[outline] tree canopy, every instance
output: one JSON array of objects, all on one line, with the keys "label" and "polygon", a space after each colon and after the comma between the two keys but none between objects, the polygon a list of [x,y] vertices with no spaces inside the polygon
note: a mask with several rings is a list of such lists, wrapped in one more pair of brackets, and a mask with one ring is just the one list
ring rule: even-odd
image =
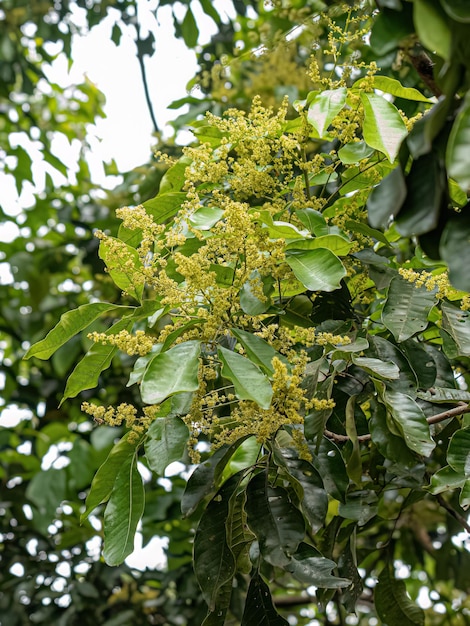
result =
[{"label": "tree canopy", "polygon": [[[82,624],[256,625],[309,624],[466,625],[470,620],[470,555],[468,549],[470,490],[470,280],[468,271],[470,250],[470,8],[464,0],[385,0],[339,3],[314,0],[234,1],[230,18],[209,1],[157,4],[173,7],[175,34],[197,53],[199,71],[172,109],[184,109],[173,123],[175,134],[190,128],[195,140],[182,148],[174,138],[162,139],[151,101],[163,86],[153,85],[144,67],[156,41],[151,29],[143,41],[137,2],[19,2],[0,2],[1,160],[4,173],[14,177],[18,192],[34,180],[38,161],[45,173],[32,203],[17,216],[3,203],[1,220],[17,224],[18,236],[1,248],[4,283],[0,296],[0,348],[4,412],[20,411],[24,419],[0,430],[2,484],[0,621],[6,625],[37,623]],[[127,29],[135,39],[146,97],[157,135],[155,159],[132,172],[118,172],[113,162],[104,166],[119,181],[111,192],[94,184],[89,162],[91,124],[102,114],[103,97],[92,83],[65,88],[48,82],[48,66],[57,54],[70,57],[76,10],[81,10],[90,29],[112,14],[115,44]],[[134,549],[136,532],[146,545],[160,537],[166,562],[140,572],[124,562]],[[77,147],[77,169],[70,173],[55,149],[58,138]],[[197,16],[203,11],[218,27],[210,42],[201,46]]]}]

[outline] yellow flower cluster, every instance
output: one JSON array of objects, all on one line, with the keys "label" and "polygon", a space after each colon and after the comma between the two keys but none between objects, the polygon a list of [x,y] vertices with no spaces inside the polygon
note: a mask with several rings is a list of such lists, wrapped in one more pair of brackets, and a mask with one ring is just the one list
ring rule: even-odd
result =
[{"label": "yellow flower cluster", "polygon": [[436,298],[440,300],[446,298],[453,300],[460,299],[460,308],[463,310],[470,310],[470,294],[463,294],[454,288],[450,283],[447,271],[443,271],[439,274],[435,274],[425,271],[418,272],[409,268],[399,268],[398,272],[407,281],[413,283],[418,287],[425,287],[428,291],[432,291],[436,290]]},{"label": "yellow flower cluster", "polygon": [[154,339],[145,333],[145,331],[139,330],[132,334],[125,330],[123,330],[115,334],[110,334],[94,332],[88,334],[88,338],[96,343],[100,343],[106,345],[113,345],[117,347],[122,351],[129,355],[136,355],[143,356],[149,353],[154,344]]},{"label": "yellow flower cluster", "polygon": [[158,406],[153,406],[144,407],[142,416],[138,417],[136,408],[132,405],[125,403],[120,404],[115,408],[111,406],[106,407],[87,402],[83,402],[81,406],[81,410],[92,417],[100,425],[104,424],[113,427],[124,425],[131,430],[128,439],[130,443],[135,443],[142,434],[146,431],[158,412]]}]

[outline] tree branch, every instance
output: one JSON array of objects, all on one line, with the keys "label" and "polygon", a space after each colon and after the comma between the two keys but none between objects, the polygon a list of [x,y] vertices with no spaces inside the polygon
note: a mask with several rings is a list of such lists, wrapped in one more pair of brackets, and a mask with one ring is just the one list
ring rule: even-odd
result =
[{"label": "tree branch", "polygon": [[[436,424],[446,420],[468,412],[470,412],[470,404],[461,402],[456,406],[448,410],[426,418],[427,424]],[[329,430],[325,429],[323,434],[328,438],[339,443],[343,443],[349,441],[350,437],[346,435],[335,433]],[[368,433],[357,437],[359,442],[366,442],[371,440],[371,435]]]},{"label": "tree branch", "polygon": [[440,505],[455,519],[459,522],[466,531],[470,534],[470,525],[464,517],[449,504],[441,494],[436,494],[436,498]]},{"label": "tree branch", "polygon": [[136,31],[136,38],[135,42],[137,47],[137,58],[139,63],[144,91],[147,106],[155,132],[158,133],[159,129],[150,95],[144,59],[145,55],[142,49],[144,42],[141,36],[140,25],[137,12],[137,2],[136,5],[136,21],[135,25]]}]

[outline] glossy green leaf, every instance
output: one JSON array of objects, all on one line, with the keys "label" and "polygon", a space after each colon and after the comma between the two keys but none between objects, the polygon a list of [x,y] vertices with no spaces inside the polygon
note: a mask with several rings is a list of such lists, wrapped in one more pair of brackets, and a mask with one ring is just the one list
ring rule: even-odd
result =
[{"label": "glossy green leaf", "polygon": [[299,496],[301,507],[313,532],[318,531],[324,524],[328,506],[328,498],[321,478],[319,474],[312,464],[305,460],[299,459],[297,451],[291,448],[281,448],[279,455],[279,459],[286,469],[288,481],[294,480],[300,489]]},{"label": "glossy green leaf", "polygon": [[104,463],[100,466],[93,479],[90,490],[86,499],[86,510],[81,516],[82,523],[96,507],[103,503],[108,501],[114,486],[117,475],[124,463],[128,461],[129,457],[135,453],[136,445],[129,442],[127,433],[118,443],[114,445]]},{"label": "glossy green leaf", "polygon": [[470,402],[470,391],[453,388],[445,388],[433,386],[431,390],[418,393],[419,398],[432,403],[443,403]]},{"label": "glossy green leaf", "polygon": [[181,32],[183,36],[184,41],[188,48],[194,48],[197,44],[198,40],[199,32],[195,18],[193,13],[189,5],[188,5],[186,13],[184,18],[181,24]]},{"label": "glossy green leaf", "polygon": [[[143,205],[146,210],[154,219],[156,223],[163,223],[165,222],[176,214],[180,208],[186,197],[185,193],[177,191],[167,191],[166,193],[162,193],[151,199],[143,203]],[[167,173],[163,178],[161,182],[160,189],[161,192],[163,191],[162,186],[165,187],[164,182],[166,176],[170,176],[170,172],[174,169],[170,168]],[[184,170],[186,170],[187,162],[180,167]],[[174,167],[179,169],[179,161]]]},{"label": "glossy green leaf", "polygon": [[190,391],[194,391],[199,387],[198,375],[200,348],[200,341],[191,340],[177,345],[166,352],[157,354],[149,363],[142,379],[141,388],[142,400],[148,404],[158,404],[173,394]]},{"label": "glossy green leaf", "polygon": [[361,452],[357,432],[354,408],[355,406],[356,396],[352,395],[348,399],[345,410],[345,429],[351,443],[352,448],[347,459],[346,466],[347,472],[352,481],[358,486],[361,486],[362,476],[362,465]]},{"label": "glossy green leaf", "polygon": [[467,511],[470,507],[470,479],[467,479],[461,487],[461,491],[459,499],[459,503],[463,510]]},{"label": "glossy green leaf", "polygon": [[455,432],[450,441],[447,453],[447,460],[449,464],[454,470],[467,478],[470,478],[470,430],[468,428]]},{"label": "glossy green leaf", "polygon": [[257,572],[251,578],[247,593],[245,606],[241,623],[241,626],[288,626],[289,624],[285,619],[278,614],[274,606],[270,591],[268,586]]},{"label": "glossy green leaf", "polygon": [[308,120],[317,132],[319,137],[324,137],[328,128],[333,120],[345,106],[346,102],[347,92],[346,88],[343,87],[331,90],[325,90],[314,96],[310,104],[308,111]]},{"label": "glossy green leaf", "polygon": [[413,4],[413,17],[419,39],[428,49],[435,52],[444,59],[448,60],[450,58],[452,46],[452,33],[449,19],[439,3],[432,0],[415,0]]},{"label": "glossy green leaf", "polygon": [[338,156],[344,164],[358,164],[361,160],[369,158],[374,153],[374,149],[369,146],[363,141],[359,141],[346,144],[338,151]]},{"label": "glossy green leaf", "polygon": [[217,595],[222,586],[233,578],[236,568],[236,562],[229,545],[231,537],[227,535],[227,531],[230,527],[229,518],[232,507],[230,501],[242,477],[235,475],[224,484],[217,494],[208,504],[199,523],[194,540],[194,563],[195,573],[204,599],[210,610],[214,612]]},{"label": "glossy green leaf", "polygon": [[468,151],[470,143],[470,98],[468,94],[452,126],[447,145],[446,154],[446,164],[448,171],[448,175],[456,181],[463,189],[468,190],[470,187],[470,169],[468,166]]},{"label": "glossy green leaf", "polygon": [[147,438],[145,442],[145,453],[150,469],[159,475],[163,475],[166,468],[169,464],[175,461],[180,461],[184,456],[189,435],[188,428],[180,418],[171,415],[164,417],[159,417],[152,422],[147,432]]},{"label": "glossy green leaf", "polygon": [[458,488],[463,487],[467,479],[462,473],[455,470],[448,464],[433,474],[431,478],[431,482],[428,489],[430,493],[434,495]]},{"label": "glossy green leaf", "polygon": [[142,479],[137,467],[138,459],[137,454],[134,453],[124,461],[118,474],[108,503],[104,515],[104,540],[103,557],[108,565],[120,565],[134,549],[134,540],[136,529],[144,511],[145,495]]},{"label": "glossy green leaf", "polygon": [[322,248],[329,250],[338,256],[346,256],[349,252],[352,246],[352,242],[348,239],[342,236],[335,234],[329,234],[327,235],[319,236],[312,239],[306,239],[302,241],[294,241],[286,246],[286,250],[294,249],[297,250],[310,250]]},{"label": "glossy green leaf", "polygon": [[338,565],[333,561],[324,557],[315,549],[306,543],[302,543],[295,554],[293,555],[289,564],[285,569],[291,573],[300,582],[320,588],[338,589],[348,587],[352,582],[348,579],[334,576],[331,572]]},{"label": "glossy green leaf", "polygon": [[374,93],[361,92],[361,98],[364,109],[364,116],[363,131],[364,139],[369,146],[385,154],[391,163],[396,160],[403,139],[407,136],[408,132],[404,123],[396,107],[381,96]]},{"label": "glossy green leaf", "polygon": [[[99,255],[106,265],[110,276],[116,285],[121,289],[139,301],[141,301],[143,292],[143,283],[136,280],[135,274],[143,267],[139,254],[136,249],[121,241],[115,238],[110,237],[100,241]],[[119,246],[119,254],[116,254],[115,246]]]},{"label": "glossy green leaf", "polygon": [[308,289],[312,291],[325,291],[329,292],[340,288],[340,281],[346,276],[346,270],[339,258],[329,250],[320,248],[319,249],[303,251],[293,250],[286,251],[286,261],[293,271],[297,279]]},{"label": "glossy green leaf", "polygon": [[271,385],[268,379],[261,371],[259,367],[250,360],[240,354],[219,346],[218,351],[219,358],[222,363],[222,376],[230,380],[233,384],[237,397],[242,400],[250,400],[257,403],[262,409],[268,409],[270,405],[273,393]]},{"label": "glossy green leaf", "polygon": [[[425,97],[421,92],[414,88],[405,87],[397,80],[388,76],[382,75],[376,75],[372,77],[372,82],[373,88],[400,98],[421,102],[432,102],[430,99]],[[353,89],[359,87],[363,79],[360,79],[353,84]]]},{"label": "glossy green leaf", "polygon": [[202,207],[192,214],[189,221],[190,221],[191,225],[199,230],[210,230],[216,223],[220,221],[224,214],[224,210],[218,208],[212,207]]},{"label": "glossy green leaf", "polygon": [[97,319],[106,313],[122,312],[122,315],[133,310],[133,307],[125,307],[102,302],[94,302],[96,303],[86,304],[65,313],[61,317],[57,325],[47,334],[45,338],[31,346],[24,356],[25,360],[34,356],[40,359],[47,360],[59,348],[75,335],[90,325]]},{"label": "glossy green leaf", "polygon": [[319,211],[309,208],[304,209],[300,209],[295,212],[296,215],[304,226],[313,234],[317,236],[325,235],[329,233],[329,228],[324,216]]},{"label": "glossy green leaf", "polygon": [[440,0],[442,6],[446,12],[452,19],[465,23],[470,23],[470,5],[467,0]]},{"label": "glossy green leaf", "polygon": [[418,287],[414,284],[404,279],[400,276],[397,276],[391,281],[386,300],[382,313],[382,320],[385,326],[392,332],[397,342],[401,342],[424,330],[428,324],[428,316],[432,308],[436,303],[436,299],[434,293],[427,290],[424,286]]},{"label": "glossy green leaf", "polygon": [[443,303],[441,307],[442,313],[442,327],[453,339],[458,349],[459,353],[463,356],[470,356],[470,311],[464,311],[448,303]]},{"label": "glossy green leaf", "polygon": [[[449,280],[455,288],[465,291],[470,291],[470,272],[467,271],[470,266],[470,217],[467,213],[463,212],[454,215],[448,220],[444,228],[440,242],[439,251],[443,259],[449,265]],[[468,205],[464,210],[468,211]]]},{"label": "glossy green leaf", "polygon": [[[68,378],[60,406],[66,399],[75,397],[81,392],[85,390],[95,388],[98,384],[100,374],[110,366],[113,358],[118,351],[116,346],[108,344],[94,343],[87,353],[78,363]],[[108,335],[116,334],[122,330],[131,330],[134,323],[127,318],[124,318],[113,325],[105,334]]]},{"label": "glossy green leaf", "polygon": [[395,579],[391,571],[390,566],[386,566],[380,575],[377,586],[375,587],[374,594],[375,605],[380,619],[389,626],[424,626],[425,622],[425,617],[424,612],[419,606],[412,602],[406,591],[406,586],[404,581]]},{"label": "glossy green leaf", "polygon": [[385,245],[390,246],[390,243],[383,233],[380,231],[371,227],[364,223],[352,220],[347,220],[344,225],[344,228],[354,232],[358,232],[378,241],[385,244]]},{"label": "glossy green leaf", "polygon": [[416,466],[416,456],[408,447],[403,439],[390,431],[389,425],[387,422],[387,413],[385,407],[381,404],[377,403],[372,413],[369,423],[370,432],[372,441],[377,447],[380,453],[394,466],[398,466],[401,472],[412,472]]},{"label": "glossy green leaf", "polygon": [[378,185],[372,190],[367,201],[368,217],[370,225],[375,228],[386,228],[391,218],[398,214],[407,194],[407,190],[403,173],[401,167],[397,166],[391,173],[384,177]]},{"label": "glossy green leaf", "polygon": [[428,423],[422,410],[416,402],[408,395],[394,391],[386,391],[384,395],[385,403],[389,411],[389,417],[394,424],[398,427],[408,447],[418,453],[424,456],[429,456],[435,447],[435,443],[431,437]]},{"label": "glossy green leaf", "polygon": [[[414,372],[417,378],[419,387],[423,389],[429,389],[435,385],[437,373],[436,363],[430,354],[422,347],[421,343],[412,339],[410,339],[400,344],[400,348],[404,353]],[[423,396],[418,393],[419,397]]]},{"label": "glossy green leaf", "polygon": [[379,359],[386,362],[390,361],[398,367],[399,373],[398,379],[388,379],[386,385],[388,389],[396,390],[409,395],[414,396],[416,392],[417,384],[416,376],[405,356],[394,344],[380,336],[368,336],[369,348],[365,352],[366,356]]},{"label": "glossy green leaf", "polygon": [[399,368],[394,362],[390,361],[385,362],[379,359],[368,357],[358,357],[353,354],[352,359],[353,363],[373,375],[377,375],[382,378],[393,380],[399,378]]},{"label": "glossy green leaf", "polygon": [[349,485],[349,479],[343,458],[337,445],[326,437],[322,437],[318,448],[310,445],[309,448],[312,454],[312,465],[316,468],[320,475],[327,493],[339,501],[345,502],[345,495]]},{"label": "glossy green leaf", "polygon": [[255,364],[262,368],[267,374],[272,375],[274,371],[272,364],[273,357],[279,359],[287,364],[287,359],[273,348],[268,342],[252,333],[240,329],[232,328],[231,331],[232,333],[243,347],[249,359]]},{"label": "glossy green leaf", "polygon": [[[185,172],[187,167],[192,163],[192,159],[187,156],[182,156],[175,164],[170,167],[164,175],[160,183],[158,196],[148,201],[144,202],[143,206],[147,209],[150,208],[150,213],[152,213],[152,207],[153,201],[159,199],[164,194],[168,200],[168,193],[175,193],[180,192],[185,182]],[[176,210],[172,213],[167,215],[158,220],[160,224],[176,213]],[[164,215],[166,212],[164,209],[163,211]]]}]

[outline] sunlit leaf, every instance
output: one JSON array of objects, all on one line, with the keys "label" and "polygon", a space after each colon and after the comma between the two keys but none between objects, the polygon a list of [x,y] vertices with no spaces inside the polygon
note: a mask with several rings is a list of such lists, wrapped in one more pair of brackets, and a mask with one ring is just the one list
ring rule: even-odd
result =
[{"label": "sunlit leaf", "polygon": [[329,292],[340,288],[340,281],[346,276],[346,270],[339,258],[329,250],[321,248],[313,250],[302,251],[296,250],[289,250],[286,254],[286,261],[293,271],[297,279],[308,289],[312,291],[325,291]]},{"label": "sunlit leaf", "polygon": [[422,410],[416,402],[408,395],[394,391],[386,391],[384,397],[386,405],[389,410],[389,416],[393,423],[399,428],[408,447],[418,453],[424,456],[429,456],[436,445],[431,437],[428,423]]},{"label": "sunlit leaf", "polygon": [[399,379],[399,369],[397,365],[391,361],[384,362],[383,360],[367,357],[358,357],[353,354],[352,359],[353,363],[373,375],[377,375],[383,378],[390,379]]},{"label": "sunlit leaf", "polygon": [[[374,88],[397,97],[421,102],[433,102],[430,99],[425,97],[421,92],[414,88],[409,87],[405,87],[397,80],[388,76],[382,75],[374,75],[371,80]],[[361,83],[365,79],[360,79],[353,84],[352,88],[359,88]]]},{"label": "sunlit leaf", "polygon": [[273,393],[271,385],[268,379],[261,371],[257,365],[245,357],[235,352],[219,346],[218,351],[219,357],[222,363],[222,376],[229,379],[233,384],[237,397],[242,400],[251,400],[259,405],[262,409],[268,409],[270,405]]},{"label": "sunlit leaf", "polygon": [[310,103],[308,111],[308,120],[317,132],[319,137],[324,137],[327,130],[333,120],[343,108],[346,104],[347,90],[343,87],[331,90],[325,90],[317,94]]},{"label": "sunlit leaf", "polygon": [[189,434],[188,428],[180,418],[171,415],[169,416],[156,418],[151,424],[147,432],[147,438],[145,442],[145,453],[150,469],[159,475],[163,475],[166,468],[169,464],[175,461],[180,461],[184,455]]},{"label": "sunlit leaf", "polygon": [[[122,241],[109,237],[100,241],[99,255],[106,265],[110,276],[118,287],[139,301],[141,301],[143,290],[143,283],[136,276],[142,267],[142,262],[136,249]],[[115,248],[117,244],[119,247],[119,254],[117,254]]]},{"label": "sunlit leaf", "polygon": [[397,342],[402,342],[419,332],[424,330],[428,324],[428,315],[432,308],[436,303],[436,299],[434,293],[428,290],[424,286],[418,287],[414,284],[405,280],[400,276],[396,276],[391,282],[382,314],[382,320],[384,324],[393,334]]},{"label": "sunlit leaf", "polygon": [[365,117],[363,125],[363,129],[364,139],[368,145],[385,154],[391,163],[397,156],[402,142],[408,133],[405,124],[396,107],[381,96],[374,93],[365,92],[361,92],[360,96],[363,104]]}]

